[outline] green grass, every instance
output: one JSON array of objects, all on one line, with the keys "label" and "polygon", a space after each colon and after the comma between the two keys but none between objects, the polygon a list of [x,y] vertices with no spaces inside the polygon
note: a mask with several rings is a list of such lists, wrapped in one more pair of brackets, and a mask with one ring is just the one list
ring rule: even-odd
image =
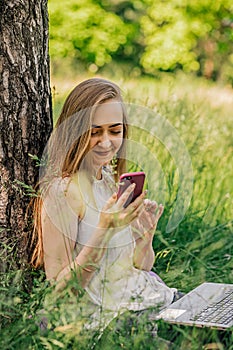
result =
[{"label": "green grass", "polygon": [[[192,162],[193,172],[193,192],[191,202],[181,223],[172,232],[166,232],[167,222],[174,208],[179,188],[179,177],[174,160],[163,143],[150,133],[152,120],[146,131],[133,128],[132,138],[145,147],[155,156],[163,171],[165,187],[164,198],[165,210],[154,239],[154,246],[156,257],[154,268],[166,282],[170,286],[186,292],[204,281],[233,283],[232,262],[233,246],[232,235],[233,231],[232,210],[233,180],[232,182],[233,165],[232,161],[233,135],[232,113],[233,107],[233,93],[229,88],[214,85],[194,77],[165,75],[156,78],[119,78],[105,71],[105,76],[117,82],[122,87],[126,102],[130,102],[155,110],[168,120],[178,133],[180,138],[184,143]],[[1,341],[0,345],[2,349],[151,349],[162,349],[162,345],[155,345],[156,341],[149,336],[144,328],[145,320],[140,324],[127,325],[128,315],[123,328],[116,331],[116,325],[111,324],[101,341],[97,341],[98,334],[80,333],[83,318],[77,317],[77,306],[81,302],[79,297],[72,292],[72,288],[68,288],[61,298],[53,299],[53,293],[44,279],[43,274],[33,273],[33,284],[29,294],[23,272],[11,272],[1,274]],[[159,326],[159,336],[171,339],[179,350],[202,349],[204,345],[212,342],[222,344],[220,349],[233,349],[232,331],[225,332],[187,327],[169,326],[160,321]],[[55,88],[54,101],[54,119],[57,118],[66,94],[80,81],[86,78],[83,74],[75,82],[71,79],[52,77],[52,84]],[[51,301],[46,303],[49,316],[49,330],[40,333],[37,324],[37,310],[44,309],[44,298]],[[156,199],[158,194],[158,185],[149,187],[150,196]],[[145,169],[152,173],[154,166],[147,168],[145,160]]]}]

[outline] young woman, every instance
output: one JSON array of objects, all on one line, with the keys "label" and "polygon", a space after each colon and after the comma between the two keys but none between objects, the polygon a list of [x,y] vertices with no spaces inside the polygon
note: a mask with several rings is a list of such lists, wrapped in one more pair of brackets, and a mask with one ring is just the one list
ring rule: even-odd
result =
[{"label": "young woman", "polygon": [[97,78],[84,81],[74,88],[66,100],[57,124],[46,151],[48,162],[47,167],[41,175],[41,195],[37,198],[35,206],[35,226],[34,233],[37,238],[37,244],[32,260],[34,266],[43,265],[48,279],[55,282],[58,289],[63,288],[75,274],[78,283],[85,289],[85,302],[93,325],[97,327],[100,317],[106,316],[106,323],[121,311],[128,310],[143,310],[152,306],[161,308],[171,303],[176,290],[166,286],[158,276],[150,272],[154,261],[152,242],[158,221],[163,211],[163,206],[146,198],[146,192],[142,193],[137,199],[125,208],[124,204],[134,189],[133,185],[127,188],[118,200],[117,195],[119,176],[126,171],[126,142],[128,130],[127,119],[120,91],[117,85],[107,80]]}]

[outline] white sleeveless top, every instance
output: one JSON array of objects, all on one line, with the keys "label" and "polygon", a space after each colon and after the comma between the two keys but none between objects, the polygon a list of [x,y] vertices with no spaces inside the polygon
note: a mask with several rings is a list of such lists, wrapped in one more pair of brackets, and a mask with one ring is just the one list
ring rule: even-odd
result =
[{"label": "white sleeveless top", "polygon": [[[100,306],[104,310],[108,310],[116,313],[125,310],[141,310],[152,306],[161,308],[171,304],[176,289],[172,289],[161,283],[155,277],[150,275],[149,272],[137,269],[133,265],[133,257],[135,244],[130,225],[114,235],[109,242],[104,256],[99,264],[100,268],[96,272],[93,277],[86,290],[93,304]],[[79,252],[88,241],[96,228],[99,220],[99,212],[115,190],[115,184],[112,176],[107,169],[103,168],[101,180],[94,180],[92,187],[97,209],[92,207],[88,202],[88,198],[85,198],[86,202],[86,211],[83,219],[79,222],[77,238],[77,252]]]}]

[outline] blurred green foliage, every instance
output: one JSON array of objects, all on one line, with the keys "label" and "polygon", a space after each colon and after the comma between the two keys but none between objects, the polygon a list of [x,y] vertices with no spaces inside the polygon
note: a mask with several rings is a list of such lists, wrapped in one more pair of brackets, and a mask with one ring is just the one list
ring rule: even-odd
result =
[{"label": "blurred green foliage", "polygon": [[149,6],[147,11],[147,15],[142,18],[142,28],[144,32],[146,48],[141,60],[141,63],[147,72],[153,72],[154,69],[173,70],[179,66],[186,71],[196,71],[200,74],[210,78],[216,79],[220,77],[227,65],[232,65],[232,61],[233,17],[233,10],[232,1],[226,0],[219,0],[215,1],[207,0],[200,0],[182,1],[178,0],[168,1],[148,1]]},{"label": "blurred green foliage", "polygon": [[216,80],[220,79],[233,85],[233,5],[232,0],[191,0],[187,1],[175,0],[168,1],[156,0],[134,0],[130,1],[124,0],[79,0],[65,0],[61,2],[49,0],[50,24],[50,51],[52,59],[68,57],[83,63],[90,71],[95,72],[113,60],[128,63],[131,67],[138,68],[138,73],[155,74],[159,71],[175,71],[180,68],[186,72],[192,71],[211,79]]},{"label": "blurred green foliage", "polygon": [[120,17],[113,13],[108,13],[101,7],[99,3],[91,0],[85,0],[75,1],[65,0],[62,2],[50,1],[50,21],[51,25],[50,29],[51,53],[51,57],[62,57],[71,56],[89,63],[93,63],[100,67],[107,63],[111,60],[111,55],[118,50],[119,46],[125,44],[129,35],[131,34],[132,30],[131,26],[127,25]]}]

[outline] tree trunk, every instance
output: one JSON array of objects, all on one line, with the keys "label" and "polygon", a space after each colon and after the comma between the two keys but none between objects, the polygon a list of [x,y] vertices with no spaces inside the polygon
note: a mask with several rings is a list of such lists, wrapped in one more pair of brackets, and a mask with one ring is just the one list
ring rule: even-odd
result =
[{"label": "tree trunk", "polygon": [[41,157],[52,128],[51,97],[49,78],[48,33],[48,23],[47,0],[1,0],[0,5],[0,126],[0,229],[1,246],[0,257],[2,271],[12,263],[14,267],[23,267],[28,259],[28,242],[30,233],[29,226],[30,218],[26,220],[26,212],[30,199],[17,184],[17,180],[33,187],[38,179],[38,168],[30,155]]}]

